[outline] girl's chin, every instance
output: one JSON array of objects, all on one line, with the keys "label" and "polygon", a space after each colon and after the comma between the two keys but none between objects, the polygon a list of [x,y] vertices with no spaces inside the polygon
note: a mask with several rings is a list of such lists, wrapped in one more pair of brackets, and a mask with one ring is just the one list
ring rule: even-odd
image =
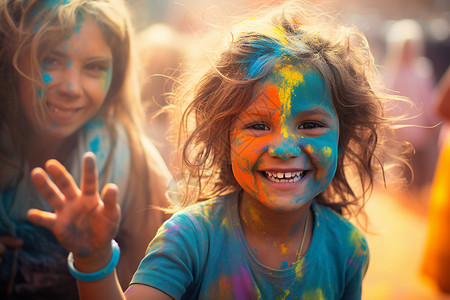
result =
[{"label": "girl's chin", "polygon": [[263,204],[266,207],[271,210],[275,212],[282,213],[286,213],[295,212],[302,208],[308,203],[311,201],[307,199],[294,199],[286,197],[287,198],[280,197],[276,197],[276,199],[258,198],[256,200]]},{"label": "girl's chin", "polygon": [[52,126],[47,126],[44,130],[44,135],[50,138],[61,139],[69,138],[71,136],[80,128],[78,127],[70,126],[59,126],[55,124],[50,125]]}]

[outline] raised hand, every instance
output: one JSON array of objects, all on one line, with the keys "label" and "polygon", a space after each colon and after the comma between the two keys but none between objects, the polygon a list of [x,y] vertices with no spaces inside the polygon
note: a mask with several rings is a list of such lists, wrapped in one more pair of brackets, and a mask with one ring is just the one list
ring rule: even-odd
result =
[{"label": "raised hand", "polygon": [[101,199],[98,190],[98,175],[95,162],[95,155],[89,152],[83,156],[83,167],[81,183],[81,190],[67,170],[56,160],[47,161],[45,168],[51,179],[42,168],[34,168],[31,174],[32,179],[41,194],[54,209],[54,213],[33,209],[28,210],[28,218],[32,223],[43,226],[51,230],[62,245],[69,251],[73,252],[75,256],[84,257],[89,256],[98,250],[110,247],[111,242],[118,230],[121,214],[117,201],[118,187],[113,184],[107,184],[103,190]]}]

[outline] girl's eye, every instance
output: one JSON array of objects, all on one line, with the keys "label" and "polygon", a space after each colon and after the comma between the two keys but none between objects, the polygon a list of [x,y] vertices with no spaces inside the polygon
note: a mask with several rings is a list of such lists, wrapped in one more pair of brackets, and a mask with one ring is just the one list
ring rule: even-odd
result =
[{"label": "girl's eye", "polygon": [[301,124],[300,124],[298,128],[301,129],[311,129],[320,128],[324,127],[324,125],[320,123],[311,121],[307,121],[309,122],[305,122]]},{"label": "girl's eye", "polygon": [[109,66],[105,64],[99,63],[92,63],[85,66],[86,70],[93,72],[98,72],[98,73],[102,72],[106,72],[109,68]]},{"label": "girl's eye", "polygon": [[254,124],[247,126],[247,129],[262,131],[265,130],[270,130],[270,129],[267,125],[258,123],[259,124]]},{"label": "girl's eye", "polygon": [[43,68],[46,69],[47,69],[58,66],[59,65],[59,61],[56,58],[52,57],[45,57],[43,61]]}]

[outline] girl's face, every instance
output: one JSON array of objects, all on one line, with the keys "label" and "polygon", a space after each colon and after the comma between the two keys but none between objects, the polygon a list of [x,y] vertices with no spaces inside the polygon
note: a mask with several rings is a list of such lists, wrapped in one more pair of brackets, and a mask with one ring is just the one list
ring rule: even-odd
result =
[{"label": "girl's face", "polygon": [[292,211],[301,207],[325,189],[331,181],[335,173],[337,164],[339,131],[338,120],[329,92],[323,79],[315,72],[304,68],[288,65],[279,69],[260,84],[254,94],[254,102],[241,114],[233,125],[230,136],[232,168],[234,176],[247,195],[261,202],[268,208],[279,211]]},{"label": "girl's face", "polygon": [[[37,120],[34,113],[36,109],[33,100],[33,86],[30,80],[21,76],[19,80],[20,96],[21,103],[26,112],[27,116],[37,132],[45,133],[55,137],[64,138],[71,135],[98,112],[102,105],[110,85],[112,74],[112,51],[105,41],[99,27],[92,18],[86,18],[77,26],[69,37],[60,43],[51,51],[41,64],[44,82],[46,86],[45,90],[37,93],[43,93],[45,116],[44,125]],[[25,57],[20,60],[22,68],[26,74],[31,74],[31,69]]]}]

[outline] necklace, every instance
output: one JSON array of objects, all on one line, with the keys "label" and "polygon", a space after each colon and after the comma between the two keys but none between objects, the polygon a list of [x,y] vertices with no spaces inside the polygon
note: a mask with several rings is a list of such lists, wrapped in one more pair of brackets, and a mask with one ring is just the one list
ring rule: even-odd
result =
[{"label": "necklace", "polygon": [[304,244],[307,232],[308,224],[308,222],[310,214],[309,209],[306,218],[304,230],[300,247],[299,251],[297,252],[297,256],[295,261],[299,261],[298,260],[301,256],[302,251]]}]

